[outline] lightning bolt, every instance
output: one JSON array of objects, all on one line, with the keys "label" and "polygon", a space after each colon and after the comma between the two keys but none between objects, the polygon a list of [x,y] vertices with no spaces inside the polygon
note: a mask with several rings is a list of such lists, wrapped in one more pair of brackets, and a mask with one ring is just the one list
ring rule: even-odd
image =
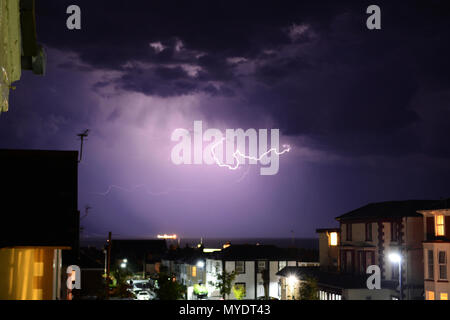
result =
[{"label": "lightning bolt", "polygon": [[291,150],[291,147],[288,145],[283,145],[284,151],[283,149],[280,153],[276,148],[272,148],[268,150],[268,151],[264,153],[258,158],[242,154],[239,150],[237,150],[233,153],[233,157],[236,161],[234,166],[226,164],[220,162],[215,153],[215,150],[218,145],[223,144],[223,142],[227,139],[223,138],[220,141],[213,145],[211,149],[211,154],[216,163],[219,167],[225,167],[231,170],[237,170],[239,167],[241,163],[239,160],[239,156],[245,159],[253,160],[258,162],[262,160],[265,156],[273,152],[278,155],[281,155]]}]

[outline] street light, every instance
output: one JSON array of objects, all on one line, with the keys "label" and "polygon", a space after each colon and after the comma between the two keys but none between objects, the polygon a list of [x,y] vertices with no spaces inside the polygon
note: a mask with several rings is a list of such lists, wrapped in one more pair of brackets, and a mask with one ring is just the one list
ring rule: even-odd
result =
[{"label": "street light", "polygon": [[298,280],[296,276],[292,275],[288,277],[287,280],[289,286],[295,286],[295,284],[296,284]]},{"label": "street light", "polygon": [[401,254],[393,252],[391,253],[390,253],[388,257],[391,262],[394,263],[398,263],[399,273],[399,284],[400,296],[400,300],[403,300],[402,283],[402,268],[401,270],[402,259]]},{"label": "street light", "polygon": [[199,260],[196,265],[197,265],[198,268],[203,268],[205,265],[204,261],[200,260]]},{"label": "street light", "polygon": [[124,262],[122,262],[120,266],[122,267],[120,268],[126,268],[126,263]]},{"label": "street light", "polygon": [[289,290],[287,293],[288,295],[290,290],[293,300],[295,300],[295,287],[298,281],[298,279],[295,275],[291,275],[287,277],[287,283]]}]

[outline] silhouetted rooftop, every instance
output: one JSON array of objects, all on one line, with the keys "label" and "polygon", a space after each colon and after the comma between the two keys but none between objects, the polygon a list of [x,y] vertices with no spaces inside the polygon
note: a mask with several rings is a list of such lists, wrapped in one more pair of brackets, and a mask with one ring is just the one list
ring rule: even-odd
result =
[{"label": "silhouetted rooftop", "polygon": [[318,261],[318,253],[316,250],[296,248],[281,248],[270,245],[233,245],[215,254],[218,259],[229,261],[238,260],[260,260],[297,261],[314,262]]},{"label": "silhouetted rooftop", "polygon": [[433,200],[409,200],[407,201],[390,201],[386,202],[372,203],[337,217],[336,220],[341,221],[351,220],[370,219],[390,218],[411,217],[418,217],[422,216],[416,211],[420,210],[425,210],[430,208],[439,201]]},{"label": "silhouetted rooftop", "polygon": [[1,150],[0,152],[0,163],[2,167],[0,177],[0,211],[2,215],[0,223],[0,247],[11,246],[49,246],[77,248],[79,235],[79,213],[77,209],[78,179],[78,151],[28,150]]}]

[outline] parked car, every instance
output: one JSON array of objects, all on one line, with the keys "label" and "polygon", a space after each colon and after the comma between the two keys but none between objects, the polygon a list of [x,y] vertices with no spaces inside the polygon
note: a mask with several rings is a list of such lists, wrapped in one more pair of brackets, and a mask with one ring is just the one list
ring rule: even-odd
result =
[{"label": "parked car", "polygon": [[136,299],[139,300],[150,300],[152,298],[152,294],[148,291],[143,290],[136,293]]}]

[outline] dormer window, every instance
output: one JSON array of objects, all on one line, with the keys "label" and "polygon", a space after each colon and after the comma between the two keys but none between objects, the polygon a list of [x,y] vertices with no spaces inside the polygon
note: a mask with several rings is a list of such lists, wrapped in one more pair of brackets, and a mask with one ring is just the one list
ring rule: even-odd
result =
[{"label": "dormer window", "polygon": [[445,234],[445,229],[444,216],[442,215],[436,215],[435,218],[435,235],[438,236],[444,236]]}]

